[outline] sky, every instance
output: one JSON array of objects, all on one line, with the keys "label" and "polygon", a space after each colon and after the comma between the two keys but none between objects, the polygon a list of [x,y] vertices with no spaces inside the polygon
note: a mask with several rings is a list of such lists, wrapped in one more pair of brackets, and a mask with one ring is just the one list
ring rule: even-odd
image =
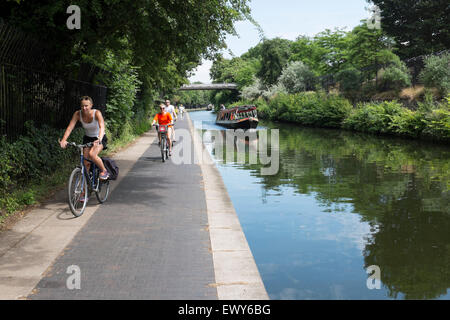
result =
[{"label": "sky", "polygon": [[[356,26],[360,24],[360,20],[369,18],[371,14],[366,9],[371,5],[365,0],[347,0],[343,1],[331,0],[253,0],[249,3],[252,10],[252,16],[260,25],[264,31],[266,38],[271,39],[277,37],[294,40],[300,35],[313,36],[327,29],[344,28],[348,31],[352,30]],[[260,40],[258,32],[255,27],[249,21],[243,21],[235,23],[235,28],[239,37],[228,35],[226,42],[229,50],[236,56],[240,56],[251,48],[258,44]],[[197,69],[195,75],[188,79],[192,82],[199,81],[205,83],[210,83],[209,70],[212,64],[212,61],[204,61]],[[231,58],[230,54],[225,50],[223,54],[225,58]]]}]

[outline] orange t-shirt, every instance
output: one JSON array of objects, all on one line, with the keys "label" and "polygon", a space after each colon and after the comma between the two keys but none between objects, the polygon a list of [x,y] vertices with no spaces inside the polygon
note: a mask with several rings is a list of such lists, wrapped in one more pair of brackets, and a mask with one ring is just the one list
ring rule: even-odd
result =
[{"label": "orange t-shirt", "polygon": [[172,117],[170,113],[166,112],[165,114],[157,113],[154,118],[154,121],[156,121],[161,125],[167,125],[171,123],[172,121]]}]

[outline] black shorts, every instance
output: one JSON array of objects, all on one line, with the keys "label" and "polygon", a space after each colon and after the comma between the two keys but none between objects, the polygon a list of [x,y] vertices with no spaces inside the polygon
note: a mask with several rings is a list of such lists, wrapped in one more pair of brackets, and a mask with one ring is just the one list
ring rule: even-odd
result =
[{"label": "black shorts", "polygon": [[[85,135],[84,137],[83,135],[83,140],[82,144],[84,144],[98,140],[98,138],[96,137],[90,137]],[[102,140],[103,150],[106,150],[107,148],[107,138],[105,134]]]}]

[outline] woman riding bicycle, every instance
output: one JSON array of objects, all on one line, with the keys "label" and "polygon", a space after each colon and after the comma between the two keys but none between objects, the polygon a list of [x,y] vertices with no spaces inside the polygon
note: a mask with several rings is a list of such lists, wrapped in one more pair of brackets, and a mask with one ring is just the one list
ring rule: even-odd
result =
[{"label": "woman riding bicycle", "polygon": [[[173,128],[172,127],[173,121],[172,117],[170,113],[166,112],[164,104],[160,104],[160,112],[156,114],[153,120],[152,125],[153,126],[157,121],[159,125],[168,125],[168,130],[167,139],[169,146],[169,155],[171,155],[171,152],[172,144],[170,140]],[[160,135],[159,138],[160,140]]]},{"label": "woman riding bicycle", "polygon": [[[70,122],[60,143],[61,148],[66,148],[67,144],[67,140],[78,121],[80,121],[85,131],[85,135],[83,138],[83,145],[91,142],[95,143],[92,147],[83,149],[84,157],[93,161],[101,170],[100,179],[107,180],[109,176],[109,174],[98,154],[103,150],[107,150],[107,138],[105,134],[105,129],[104,120],[100,110],[92,109],[93,101],[89,96],[83,96],[80,100],[81,110],[74,113]],[[89,170],[90,166],[89,162],[85,161],[86,168]]]}]

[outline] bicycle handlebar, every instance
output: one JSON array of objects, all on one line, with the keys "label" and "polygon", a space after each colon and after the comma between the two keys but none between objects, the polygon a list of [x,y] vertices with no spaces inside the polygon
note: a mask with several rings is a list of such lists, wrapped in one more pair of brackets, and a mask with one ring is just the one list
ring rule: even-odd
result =
[{"label": "bicycle handlebar", "polygon": [[[67,142],[67,145],[73,146],[79,148],[85,148],[92,147],[94,144],[94,142],[90,142],[85,144],[82,144],[80,145],[73,142]],[[100,140],[99,144],[102,144]]]}]

